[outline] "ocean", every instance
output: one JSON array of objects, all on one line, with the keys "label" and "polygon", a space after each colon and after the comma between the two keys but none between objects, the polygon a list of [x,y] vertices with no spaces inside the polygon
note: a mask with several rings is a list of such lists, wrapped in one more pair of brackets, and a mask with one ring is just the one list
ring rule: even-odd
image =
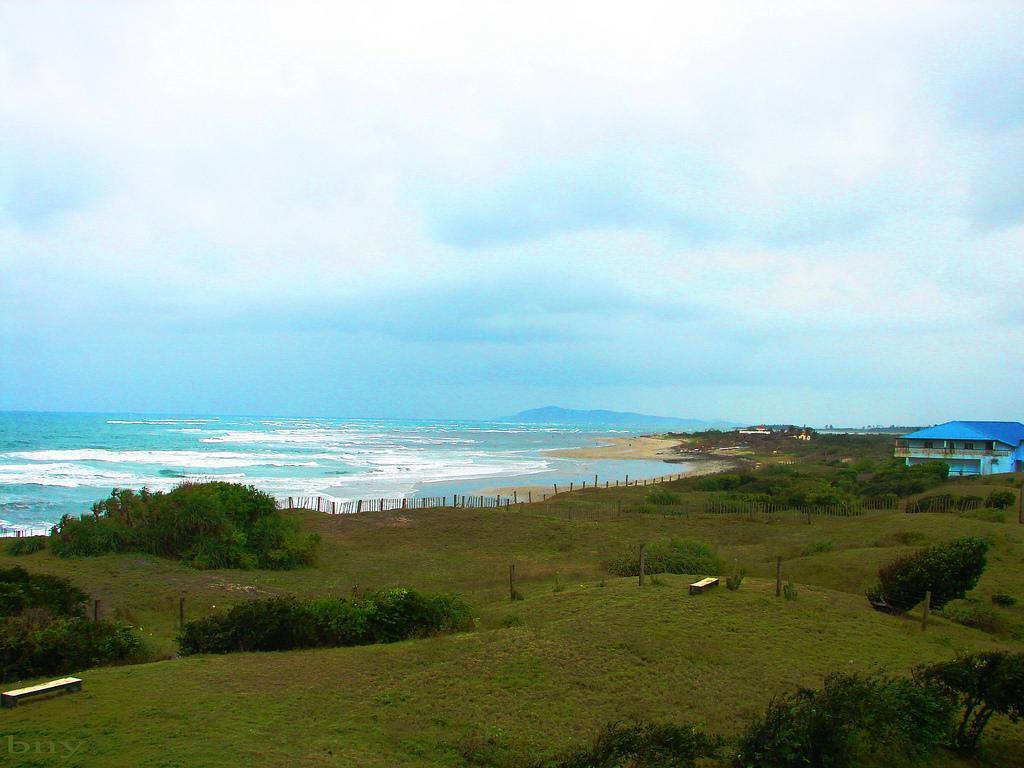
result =
[{"label": "ocean", "polygon": [[365,498],[410,498],[474,493],[499,486],[547,486],[600,479],[647,478],[688,470],[687,465],[643,460],[587,460],[551,456],[546,450],[596,445],[603,438],[641,433],[620,427],[549,425],[470,421],[55,413],[0,412],[0,528],[47,528],[66,514],[88,513],[92,503],[108,495],[113,488],[166,490],[187,479],[216,479],[255,485],[278,498],[318,495],[337,501]]}]

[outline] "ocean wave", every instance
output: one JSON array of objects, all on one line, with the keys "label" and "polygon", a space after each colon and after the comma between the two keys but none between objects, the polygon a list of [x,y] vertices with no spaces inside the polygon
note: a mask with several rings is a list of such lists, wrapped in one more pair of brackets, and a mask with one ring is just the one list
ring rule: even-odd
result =
[{"label": "ocean wave", "polygon": [[2,454],[5,457],[44,462],[91,462],[121,464],[153,464],[176,467],[215,469],[222,468],[237,468],[253,466],[298,467],[319,467],[318,462],[294,454],[226,452],[220,451],[153,450],[120,450],[85,448],[83,449],[18,451]]}]

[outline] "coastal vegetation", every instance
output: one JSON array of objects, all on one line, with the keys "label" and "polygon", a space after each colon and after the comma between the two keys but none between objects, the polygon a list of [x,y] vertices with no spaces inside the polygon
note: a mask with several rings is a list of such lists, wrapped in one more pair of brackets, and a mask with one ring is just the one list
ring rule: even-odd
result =
[{"label": "coastal vegetation", "polygon": [[60,674],[123,660],[142,654],[142,640],[132,628],[120,621],[90,621],[85,618],[86,595],[66,579],[47,574],[30,574],[24,569],[16,566],[0,569],[0,682],[45,675]]},{"label": "coastal vegetation", "polygon": [[[45,736],[59,720],[65,736],[82,743],[76,765],[108,765],[111,753],[127,764],[158,764],[172,750],[180,763],[230,767],[242,760],[273,766],[304,764],[524,766],[593,754],[597,731],[621,764],[631,743],[645,749],[698,732],[722,747],[698,764],[733,760],[753,722],[767,717],[772,700],[796,702],[802,690],[823,691],[834,674],[908,682],[914,669],[954,661],[958,650],[971,654],[1024,651],[1024,569],[1024,527],[1013,523],[967,517],[954,509],[905,513],[923,494],[988,497],[995,490],[1016,492],[1024,474],[988,478],[949,478],[915,495],[850,516],[806,515],[786,508],[772,514],[706,514],[704,501],[726,491],[701,490],[699,476],[650,486],[577,491],[504,509],[449,508],[338,515],[286,509],[278,513],[302,535],[321,537],[315,563],[298,569],[201,569],[143,550],[69,558],[47,549],[19,556],[0,550],[0,563],[68,579],[100,604],[100,620],[121,619],[145,639],[145,657],[161,663],[91,669],[83,693],[8,713],[7,733],[26,742]],[[426,631],[405,640],[333,648],[320,645],[270,653],[202,652],[181,654],[181,609],[187,626],[274,598],[305,607],[323,600],[337,617],[338,639],[350,638],[351,605],[397,585],[424,596],[458,592],[471,607],[465,632]],[[966,595],[933,612],[923,632],[920,605],[896,615],[873,611],[864,598],[882,568],[924,549],[965,538],[984,540],[986,567]],[[835,481],[862,459],[884,468],[892,442],[848,436],[825,449],[790,439],[794,453],[752,450],[732,475]],[[991,715],[973,758],[995,768],[1015,768],[1024,745],[1024,733],[1008,711]],[[615,559],[632,569],[641,543],[649,552],[674,548],[701,557],[686,566],[698,572],[663,573],[648,587],[608,570]],[[919,764],[934,768],[966,768],[975,763],[942,746],[920,752]],[[736,587],[690,597],[687,584],[708,574],[734,578]],[[965,706],[961,696],[954,720],[940,742],[951,744]],[[779,557],[782,580],[799,599],[775,597]],[[651,490],[670,492],[670,505],[649,503]],[[271,623],[257,607],[248,628]],[[864,726],[850,722],[852,740],[866,739]],[[866,468],[855,482],[871,481]]]},{"label": "coastal vegetation", "polygon": [[229,609],[186,623],[179,638],[180,652],[184,655],[199,653],[226,653],[236,651],[277,651],[301,648],[350,646],[390,642],[467,629],[472,625],[472,612],[469,605],[456,595],[425,596],[405,588],[392,588],[350,601],[336,598],[300,601],[291,595],[243,602]]},{"label": "coastal vegetation", "polygon": [[879,570],[879,584],[867,593],[869,597],[900,611],[906,611],[923,601],[929,591],[931,608],[940,609],[952,600],[964,598],[976,585],[986,566],[986,554],[990,545],[986,540],[976,537],[964,537],[923,549],[886,565]]},{"label": "coastal vegetation", "polygon": [[319,537],[300,533],[295,524],[281,515],[272,496],[251,486],[221,482],[183,483],[168,493],[115,489],[108,498],[93,504],[92,514],[74,518],[66,515],[52,530],[50,548],[59,556],[91,556],[136,551],[177,559],[195,568],[288,569],[311,565]]}]

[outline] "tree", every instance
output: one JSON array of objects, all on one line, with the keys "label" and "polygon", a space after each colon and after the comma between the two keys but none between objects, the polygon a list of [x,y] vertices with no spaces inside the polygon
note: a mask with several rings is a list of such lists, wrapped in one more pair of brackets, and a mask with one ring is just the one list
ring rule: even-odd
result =
[{"label": "tree", "polygon": [[986,540],[975,537],[962,537],[946,543],[923,549],[911,555],[899,559],[879,569],[879,584],[868,593],[869,599],[882,601],[900,611],[907,611],[922,601],[927,591],[931,591],[931,607],[939,609],[951,600],[964,598],[967,592],[975,587],[986,566],[986,555],[989,545]]},{"label": "tree", "polygon": [[914,672],[918,681],[934,685],[958,697],[963,709],[961,720],[953,734],[952,745],[957,751],[967,754],[975,751],[984,729],[994,714],[1005,715],[1014,723],[1024,717],[1024,653],[985,652],[963,656],[954,660],[920,668]]}]

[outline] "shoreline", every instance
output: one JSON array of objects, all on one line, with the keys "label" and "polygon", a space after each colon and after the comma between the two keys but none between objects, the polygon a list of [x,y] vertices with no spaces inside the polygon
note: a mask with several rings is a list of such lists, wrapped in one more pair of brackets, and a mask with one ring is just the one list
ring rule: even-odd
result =
[{"label": "shoreline", "polygon": [[602,459],[619,460],[626,459],[676,461],[685,460],[685,455],[678,450],[684,444],[672,438],[649,436],[601,438],[601,445],[562,449],[546,449],[540,453],[564,458],[583,459]]},{"label": "shoreline", "polygon": [[[667,471],[662,477],[680,474],[684,478],[704,476],[737,469],[743,466],[743,460],[726,456],[684,453],[680,449],[684,444],[675,439],[649,436],[602,438],[602,445],[563,449],[547,449],[540,453],[562,458],[600,460],[634,460],[663,461],[668,469],[677,464],[687,464],[689,471],[682,472]],[[495,486],[481,489],[476,493],[483,496],[517,497],[521,500],[529,499],[542,500],[553,491],[552,485],[523,484]],[[598,485],[599,491],[606,488],[602,485]],[[622,486],[611,485],[608,489]]]}]

